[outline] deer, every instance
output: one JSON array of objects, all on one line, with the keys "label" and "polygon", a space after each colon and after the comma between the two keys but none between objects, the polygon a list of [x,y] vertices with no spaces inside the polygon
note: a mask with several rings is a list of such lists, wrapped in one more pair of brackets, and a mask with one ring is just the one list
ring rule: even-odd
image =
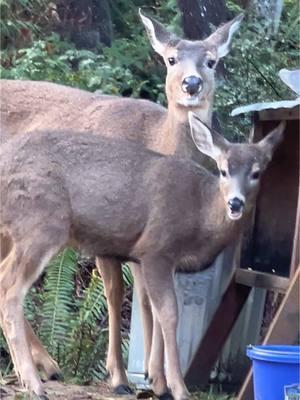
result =
[{"label": "deer", "polygon": [[69,242],[94,257],[134,261],[139,267],[153,310],[154,343],[151,348],[149,375],[155,395],[164,396],[159,375],[164,366],[156,356],[157,346],[164,345],[167,365],[166,374],[167,384],[175,400],[188,400],[189,396],[180,368],[176,341],[177,307],[173,278],[176,270],[202,269],[206,266],[245,229],[259,189],[260,179],[272,157],[273,152],[282,139],[285,126],[284,121],[258,143],[231,143],[203,123],[196,114],[189,112],[191,136],[196,148],[215,162],[220,173],[219,177],[192,160],[154,152],[133,141],[108,138],[102,135],[59,131],[42,131],[32,135],[24,134],[14,136],[1,147],[0,166],[2,197],[0,216],[1,259],[0,272],[0,321],[16,371],[23,385],[42,400],[46,398],[30,349],[23,312],[23,300],[32,284],[38,279],[48,263]]},{"label": "deer", "polygon": [[[167,68],[166,83],[166,93],[168,101],[168,109],[147,100],[102,96],[48,82],[12,81],[1,81],[2,98],[6,100],[1,104],[1,120],[6,132],[5,138],[25,131],[29,133],[43,129],[66,129],[70,131],[99,131],[103,135],[112,138],[119,137],[136,140],[149,149],[165,154],[176,154],[181,157],[191,158],[204,163],[204,158],[196,151],[189,132],[188,112],[192,110],[197,113],[202,121],[211,127],[214,89],[215,91],[215,70],[219,60],[228,54],[233,35],[238,29],[242,18],[242,14],[222,26],[204,40],[192,41],[179,38],[172,34],[161,24],[154,19],[146,16],[140,10],[140,15],[153,48],[163,59]],[[96,265],[102,277],[108,303],[109,321],[109,341],[106,366],[113,391],[119,394],[130,392],[121,354],[120,315],[123,293],[123,286],[120,260],[96,258]],[[152,312],[139,267],[133,262],[129,262],[133,273],[143,322],[145,357],[144,363],[145,374],[147,377],[152,338]],[[27,321],[26,330],[35,362],[50,379],[59,377],[59,367],[42,346]],[[167,391],[166,380],[162,374],[162,380]],[[156,356],[161,359],[163,350]]]}]

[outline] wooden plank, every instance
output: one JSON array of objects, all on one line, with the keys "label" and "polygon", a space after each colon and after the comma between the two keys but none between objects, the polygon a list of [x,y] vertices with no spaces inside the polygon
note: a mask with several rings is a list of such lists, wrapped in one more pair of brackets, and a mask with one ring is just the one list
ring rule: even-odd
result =
[{"label": "wooden plank", "polygon": [[[299,305],[300,283],[300,267],[299,264],[289,288],[269,328],[266,336],[262,344],[280,344],[293,345],[298,341],[299,317]],[[251,369],[238,395],[237,400],[253,400],[254,397],[253,392],[252,371]]]},{"label": "wooden plank", "polygon": [[282,109],[271,109],[263,110],[259,112],[259,119],[262,121],[268,121],[273,120],[277,121],[286,120],[298,120],[299,118],[299,106],[295,106],[294,108],[290,109],[280,108]]},{"label": "wooden plank", "polygon": [[235,278],[237,283],[242,284],[247,286],[256,287],[279,291],[284,292],[289,288],[290,279],[288,278],[257,271],[238,268],[236,272]]},{"label": "wooden plank", "polygon": [[300,261],[300,175],[299,177],[299,190],[298,197],[297,212],[295,230],[294,238],[293,243],[293,250],[291,262],[290,273],[291,278],[295,273],[296,269],[299,265]]},{"label": "wooden plank", "polygon": [[224,345],[231,330],[243,307],[249,295],[251,288],[243,285],[236,284],[233,277],[230,283],[213,318],[188,370],[186,376],[186,381],[189,387],[200,389],[204,387],[208,382],[210,373],[218,357],[221,350]]}]

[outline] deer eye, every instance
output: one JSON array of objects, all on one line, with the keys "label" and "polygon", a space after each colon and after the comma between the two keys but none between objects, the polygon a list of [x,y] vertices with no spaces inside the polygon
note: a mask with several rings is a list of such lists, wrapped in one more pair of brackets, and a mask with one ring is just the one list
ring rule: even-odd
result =
[{"label": "deer eye", "polygon": [[227,175],[226,171],[222,169],[220,171],[221,176],[226,177]]},{"label": "deer eye", "polygon": [[251,179],[256,180],[258,180],[260,176],[260,172],[258,171],[256,171],[251,174]]},{"label": "deer eye", "polygon": [[168,59],[169,65],[174,66],[172,65],[176,64],[176,59],[173,57],[169,57]]},{"label": "deer eye", "polygon": [[216,60],[212,59],[208,59],[207,62],[207,67],[211,69],[213,69],[213,68],[216,64]]}]

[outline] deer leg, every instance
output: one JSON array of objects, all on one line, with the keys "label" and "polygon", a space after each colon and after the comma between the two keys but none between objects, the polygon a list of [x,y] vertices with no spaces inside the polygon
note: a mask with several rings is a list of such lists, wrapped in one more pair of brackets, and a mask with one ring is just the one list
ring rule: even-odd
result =
[{"label": "deer leg", "polygon": [[159,397],[165,400],[170,399],[173,397],[168,393],[168,389],[164,369],[164,347],[163,336],[160,324],[157,316],[155,310],[153,313],[153,335],[151,351],[149,362],[149,380],[155,389],[156,393],[163,393]]},{"label": "deer leg", "polygon": [[35,334],[29,322],[25,318],[25,329],[28,343],[29,343],[31,353],[34,363],[36,367],[43,370],[49,380],[57,380],[61,379],[61,373],[58,365],[55,360],[51,357],[43,346],[39,339]]},{"label": "deer leg", "polygon": [[[144,366],[145,378],[148,378],[149,359],[151,351],[151,347],[153,330],[153,324],[152,311],[150,302],[149,298],[144,282],[142,274],[142,270],[140,265],[135,263],[129,263],[130,267],[134,277],[134,282],[140,309],[143,327],[144,351]],[[160,353],[157,357],[161,357]],[[163,353],[162,356],[163,359]]]},{"label": "deer leg", "polygon": [[[162,330],[167,364],[167,383],[171,390],[175,400],[185,400],[189,399],[189,394],[185,385],[181,371],[180,366],[179,356],[176,339],[176,334],[178,315],[176,296],[174,287],[173,274],[171,267],[166,261],[162,261],[159,257],[151,258],[143,259],[142,265],[144,278],[155,316],[157,318]],[[164,393],[159,392],[160,388],[153,386],[155,394],[159,396],[163,395]],[[153,359],[151,353],[151,360]],[[163,368],[161,365],[160,370]]]},{"label": "deer leg", "polygon": [[[52,359],[43,346],[38,338],[34,333],[29,323],[25,319],[25,329],[28,343],[29,343],[32,356],[36,367],[41,368],[49,379],[58,379],[60,376],[60,371],[58,366],[56,362]],[[1,269],[7,268],[5,264],[13,262],[9,259],[13,256],[13,244],[12,240],[10,236],[1,234],[0,237],[1,243],[0,250],[1,254],[0,256],[3,261]]]},{"label": "deer leg", "polygon": [[[68,230],[52,229],[48,225],[47,232],[31,232],[30,239],[27,238],[22,241],[15,241],[10,253],[1,261],[0,268],[0,296],[1,300],[0,313],[0,323],[10,351],[15,370],[23,386],[36,395],[41,399],[46,399],[44,392],[42,383],[39,377],[38,372],[34,364],[26,331],[23,310],[23,301],[30,287],[40,275],[50,260],[67,240]],[[47,235],[51,231],[51,238]]]},{"label": "deer leg", "polygon": [[107,299],[109,320],[109,341],[106,366],[110,381],[111,388],[115,394],[126,394],[133,393],[129,386],[123,362],[121,344],[121,310],[124,292],[121,262],[114,259],[104,258],[100,258],[96,257],[96,265],[103,280],[105,295]]}]

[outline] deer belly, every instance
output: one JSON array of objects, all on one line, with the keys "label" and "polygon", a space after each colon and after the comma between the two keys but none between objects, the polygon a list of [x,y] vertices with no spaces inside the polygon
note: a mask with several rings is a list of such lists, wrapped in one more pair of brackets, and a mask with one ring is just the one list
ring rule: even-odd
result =
[{"label": "deer belly", "polygon": [[124,259],[128,259],[131,251],[141,234],[141,225],[138,220],[130,221],[123,218],[125,217],[113,219],[107,215],[100,213],[99,217],[95,216],[78,216],[73,220],[72,231],[72,236],[84,254],[91,256],[116,256]]}]

